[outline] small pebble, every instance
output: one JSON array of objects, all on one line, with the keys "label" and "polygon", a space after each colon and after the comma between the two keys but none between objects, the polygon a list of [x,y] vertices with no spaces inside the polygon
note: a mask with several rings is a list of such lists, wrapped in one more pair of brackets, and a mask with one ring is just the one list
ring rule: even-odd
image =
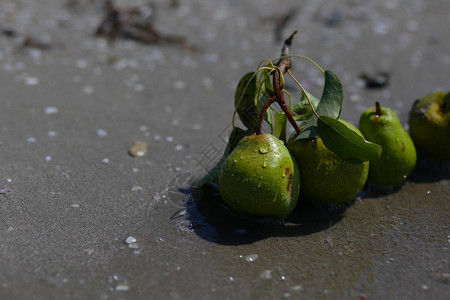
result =
[{"label": "small pebble", "polygon": [[134,243],[138,240],[137,239],[131,236],[130,236],[126,238],[125,242],[128,244]]},{"label": "small pebble", "polygon": [[145,142],[139,141],[137,141],[133,143],[129,150],[129,154],[134,157],[140,157],[145,155],[146,154],[149,147]]},{"label": "small pebble", "polygon": [[244,259],[248,262],[252,262],[256,260],[257,258],[258,260],[259,255],[257,254],[251,254],[249,255]]},{"label": "small pebble", "polygon": [[272,277],[271,271],[269,270],[264,270],[264,271],[260,273],[260,278],[263,279],[271,279]]},{"label": "small pebble", "polygon": [[115,287],[115,291],[128,291],[130,288],[128,284],[119,284]]},{"label": "small pebble", "polygon": [[38,78],[34,77],[27,77],[25,80],[25,84],[28,86],[34,86],[38,84],[39,82]]},{"label": "small pebble", "polygon": [[131,191],[135,192],[133,191],[140,191],[144,189],[140,186],[133,186],[131,189]]},{"label": "small pebble", "polygon": [[174,87],[177,89],[184,89],[186,86],[185,82],[181,81],[175,81],[174,83]]},{"label": "small pebble", "polygon": [[202,129],[202,125],[200,124],[194,124],[190,127],[194,130],[201,130]]},{"label": "small pebble", "polygon": [[50,107],[46,107],[44,111],[46,115],[47,114],[55,114],[59,112],[57,111],[59,111],[57,107],[49,106]]},{"label": "small pebble", "polygon": [[83,87],[83,92],[88,95],[90,95],[94,93],[94,87],[89,85],[87,85]]},{"label": "small pebble", "polygon": [[297,286],[293,286],[292,289],[294,291],[300,291],[304,288],[300,285],[295,285]]},{"label": "small pebble", "polygon": [[135,91],[140,92],[144,90],[145,88],[143,84],[136,84],[134,87]]},{"label": "small pebble", "polygon": [[358,299],[362,300],[366,300],[367,298],[367,297],[364,293],[360,293],[358,296]]},{"label": "small pebble", "polygon": [[96,134],[97,132],[97,136],[102,137],[106,137],[107,135],[107,131],[103,129],[97,129]]},{"label": "small pebble", "polygon": [[87,62],[85,60],[81,59],[80,59],[76,61],[76,65],[78,68],[83,69],[87,67]]}]

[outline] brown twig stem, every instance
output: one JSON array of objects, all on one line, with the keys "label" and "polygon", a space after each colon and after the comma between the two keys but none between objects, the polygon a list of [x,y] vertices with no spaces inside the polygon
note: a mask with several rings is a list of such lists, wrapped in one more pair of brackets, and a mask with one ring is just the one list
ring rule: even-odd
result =
[{"label": "brown twig stem", "polygon": [[[258,125],[258,129],[257,134],[261,134],[262,121],[263,121],[265,113],[272,103],[277,102],[286,116],[288,120],[297,132],[298,133],[301,131],[298,125],[295,121],[285,100],[283,90],[284,84],[282,80],[282,74],[287,72],[291,65],[291,57],[284,57],[276,64],[278,69],[273,72],[273,86],[274,94],[270,98],[265,104],[261,113]],[[288,39],[286,39],[282,47],[281,56],[285,56],[289,55],[291,44],[292,46],[292,40],[297,31],[294,31]]]}]

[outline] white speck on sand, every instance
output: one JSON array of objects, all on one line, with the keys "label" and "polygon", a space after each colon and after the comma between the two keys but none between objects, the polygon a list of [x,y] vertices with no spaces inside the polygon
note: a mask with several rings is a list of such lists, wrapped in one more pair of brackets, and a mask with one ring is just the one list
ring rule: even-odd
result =
[{"label": "white speck on sand", "polygon": [[38,84],[39,83],[39,79],[35,77],[27,77],[25,80],[25,84],[28,86],[34,86]]},{"label": "white speck on sand", "polygon": [[259,255],[257,254],[251,254],[249,255],[244,259],[248,262],[252,262],[256,260],[257,258],[258,260]]},{"label": "white speck on sand", "polygon": [[178,80],[174,82],[174,87],[177,89],[184,89],[186,87],[186,83],[182,81]]},{"label": "white speck on sand", "polygon": [[55,114],[59,112],[57,111],[59,111],[57,107],[51,106],[47,106],[49,107],[46,107],[44,111],[46,115],[47,114]]},{"label": "white speck on sand", "polygon": [[131,236],[128,236],[125,241],[127,244],[135,243],[137,240],[137,239]]},{"label": "white speck on sand", "polygon": [[136,191],[140,191],[144,189],[140,186],[133,186],[131,189],[131,191],[135,192]]},{"label": "white speck on sand", "polygon": [[107,131],[103,129],[97,129],[97,131],[96,131],[98,136],[101,137],[106,137],[107,135]]},{"label": "white speck on sand", "polygon": [[127,284],[121,283],[123,284],[119,284],[115,287],[115,291],[128,291],[130,288],[128,284]]}]

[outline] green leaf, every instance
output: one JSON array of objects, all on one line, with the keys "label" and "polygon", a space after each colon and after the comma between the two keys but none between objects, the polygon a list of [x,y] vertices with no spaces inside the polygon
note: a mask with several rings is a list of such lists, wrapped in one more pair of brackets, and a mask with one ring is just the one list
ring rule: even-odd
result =
[{"label": "green leaf", "polygon": [[[237,87],[235,94],[235,107],[237,107],[237,112],[243,124],[249,129],[254,132],[257,131],[260,113],[262,108],[269,98],[269,95],[273,95],[273,91],[270,80],[270,74],[268,70],[263,70],[260,77],[258,79],[255,72],[249,72],[242,77]],[[273,117],[268,110],[263,119],[269,124],[273,133]]]},{"label": "green leaf", "polygon": [[[307,120],[311,118],[313,114],[313,112],[306,96],[303,92],[302,95],[300,102],[296,103],[292,108],[291,110],[294,120],[298,121],[302,121]],[[308,92],[306,90],[306,93],[314,108],[315,109],[316,109],[320,101],[320,100]]]},{"label": "green leaf", "polygon": [[362,136],[339,121],[333,118],[326,116],[320,116],[318,123],[318,127],[320,135],[325,146],[343,159],[358,162],[363,162],[375,159],[380,156],[382,149],[380,145],[366,141]]},{"label": "green leaf", "polygon": [[235,94],[235,107],[240,118],[243,124],[252,131],[256,131],[258,125],[259,113],[259,109],[257,105],[254,104],[258,102],[259,97],[257,97],[257,77],[255,72],[249,72],[242,77],[237,86]]},{"label": "green leaf", "polygon": [[339,78],[336,74],[331,71],[326,70],[325,73],[325,83],[323,93],[316,111],[319,116],[325,115],[336,119],[339,117],[342,109],[343,97],[343,88]]},{"label": "green leaf", "polygon": [[[257,89],[256,96],[258,100],[257,102],[258,114],[258,120],[261,113],[261,110],[273,93],[272,85],[270,79],[270,74],[268,70],[263,70],[260,77],[257,82]],[[269,108],[264,116],[264,120],[270,127],[272,134],[274,130],[274,120],[273,115]]]},{"label": "green leaf", "polygon": [[[325,82],[323,91],[318,107],[317,105],[316,113],[320,116],[324,115],[332,118],[337,119],[340,115],[342,109],[343,95],[343,88],[339,78],[336,74],[331,71],[327,70],[324,74],[325,78]],[[319,133],[317,129],[317,124],[318,120],[316,116],[313,115],[311,119],[306,122],[305,127],[296,139],[305,139],[309,138],[318,137]]]},{"label": "green leaf", "polygon": [[275,118],[274,116],[275,122],[275,132],[279,139],[286,143],[286,128],[287,118],[284,112],[283,111],[279,111],[275,113]]},{"label": "green leaf", "polygon": [[198,181],[193,185],[196,187],[200,187],[208,183],[217,183],[220,170],[224,162],[229,155],[235,148],[241,139],[253,131],[248,130],[244,130],[238,127],[235,127],[230,134],[224,153],[222,157],[211,170]]},{"label": "green leaf", "polygon": [[272,95],[274,91],[273,92],[273,87],[270,78],[270,73],[268,70],[264,70],[261,72],[261,76],[260,81],[264,83],[264,90],[268,95]]}]

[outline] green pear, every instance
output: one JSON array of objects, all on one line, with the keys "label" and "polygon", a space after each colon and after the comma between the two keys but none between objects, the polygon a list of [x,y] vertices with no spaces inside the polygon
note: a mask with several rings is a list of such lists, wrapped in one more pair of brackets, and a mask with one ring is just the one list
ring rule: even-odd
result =
[{"label": "green pear", "polygon": [[380,157],[370,162],[369,181],[376,185],[381,186],[399,185],[404,182],[407,176],[411,173],[415,166],[416,162],[416,151],[413,143],[410,137],[400,122],[396,114],[388,108],[383,107],[376,101],[376,106],[368,109],[361,115],[359,123],[359,128],[366,140],[378,144],[382,147],[382,152]]},{"label": "green pear", "polygon": [[239,213],[262,217],[267,217],[275,219],[283,219],[289,215],[296,206],[299,190],[299,170],[295,161],[281,140],[270,134],[253,135],[244,137],[223,163],[219,176],[219,188],[222,199],[230,208]]},{"label": "green pear", "polygon": [[[337,155],[326,147],[321,138],[305,139],[294,141],[295,134],[290,139],[287,146],[297,162],[300,170],[300,183],[301,187],[300,194],[300,199],[304,199],[309,201],[327,204],[342,204],[353,199],[363,188],[367,179],[369,168],[369,162],[358,163],[342,159]],[[338,120],[342,123],[362,136],[358,129],[351,124],[343,120]]]},{"label": "green pear", "polygon": [[419,100],[415,100],[409,115],[409,130],[412,140],[419,151],[425,155],[446,162],[450,162],[450,93],[440,92],[434,92]]}]

